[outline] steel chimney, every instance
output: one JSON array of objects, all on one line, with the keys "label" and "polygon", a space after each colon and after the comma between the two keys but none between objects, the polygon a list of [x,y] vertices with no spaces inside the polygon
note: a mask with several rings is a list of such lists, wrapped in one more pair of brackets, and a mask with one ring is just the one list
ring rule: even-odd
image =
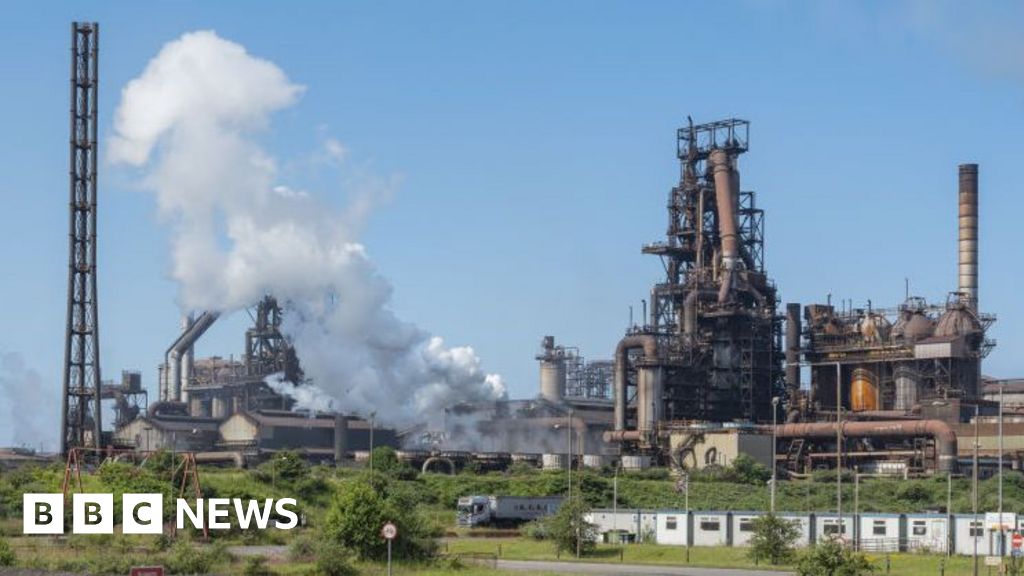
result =
[{"label": "steel chimney", "polygon": [[970,306],[977,311],[978,290],[978,164],[960,164],[959,169],[959,226],[958,249],[959,262],[958,277],[958,291],[968,296],[971,300]]}]

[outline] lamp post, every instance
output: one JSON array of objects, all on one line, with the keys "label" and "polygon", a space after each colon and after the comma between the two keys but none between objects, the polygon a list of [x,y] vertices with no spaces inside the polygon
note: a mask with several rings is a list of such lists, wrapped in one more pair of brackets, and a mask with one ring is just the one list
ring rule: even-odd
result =
[{"label": "lamp post", "polygon": [[835,365],[836,371],[836,419],[837,423],[836,430],[836,448],[837,482],[836,486],[837,492],[836,498],[837,506],[838,528],[840,538],[842,538],[843,532],[842,505],[842,461],[841,457],[842,451],[842,421],[841,417],[842,409],[841,383],[842,385],[841,370],[841,364],[837,362]]},{"label": "lamp post", "polygon": [[1003,393],[1004,385],[1003,381],[999,381],[998,448],[998,505],[999,523],[998,552],[1000,556],[1005,556],[1005,538],[1003,512]]},{"label": "lamp post", "polygon": [[774,515],[776,508],[776,494],[777,472],[777,461],[776,457],[777,445],[777,409],[780,399],[777,395],[772,400],[772,466],[770,484],[770,512]]},{"label": "lamp post", "polygon": [[568,500],[571,501],[572,495],[572,461],[573,457],[572,450],[572,427],[573,411],[571,407],[568,412],[567,427],[567,450],[566,454],[567,458],[567,470],[568,492]]},{"label": "lamp post", "polygon": [[980,531],[978,525],[978,471],[979,431],[980,409],[979,404],[975,403],[973,458],[972,477],[972,496],[973,518],[972,524],[973,542],[973,576],[978,576],[979,572],[978,555],[978,535]]}]

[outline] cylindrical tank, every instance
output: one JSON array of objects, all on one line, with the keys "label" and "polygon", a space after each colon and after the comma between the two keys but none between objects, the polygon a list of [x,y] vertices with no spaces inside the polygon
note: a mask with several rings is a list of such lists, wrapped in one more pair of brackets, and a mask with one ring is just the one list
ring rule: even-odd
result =
[{"label": "cylindrical tank", "polygon": [[661,417],[661,410],[663,391],[663,368],[659,366],[643,366],[638,371],[637,422],[639,432],[644,433],[649,433],[655,430]]},{"label": "cylindrical tank", "polygon": [[540,362],[540,394],[543,399],[557,403],[561,402],[566,382],[566,370],[564,358],[558,357],[553,357],[549,359],[542,359]]},{"label": "cylindrical tank", "polygon": [[911,366],[903,365],[898,365],[894,371],[895,393],[895,398],[894,409],[898,410],[909,411],[918,403],[919,389],[919,384],[917,372]]},{"label": "cylindrical tank", "polygon": [[599,469],[609,464],[611,459],[607,456],[599,454],[584,454],[583,459],[583,466],[586,468]]},{"label": "cylindrical tank", "polygon": [[339,465],[347,458],[348,442],[348,418],[344,415],[339,413],[335,415],[334,438],[334,459],[335,465]]},{"label": "cylindrical tank", "polygon": [[222,419],[228,417],[228,401],[221,396],[214,396],[211,403],[212,411],[212,416],[215,418]]},{"label": "cylindrical tank", "polygon": [[850,392],[850,409],[856,412],[865,411],[873,411],[879,409],[879,392],[876,378],[873,372],[865,368],[858,368],[853,371]]},{"label": "cylindrical tank", "polygon": [[978,333],[982,331],[982,327],[976,316],[962,306],[955,306],[949,308],[939,319],[935,328],[935,335],[941,337],[950,337]]},{"label": "cylindrical tank", "polygon": [[566,461],[567,463],[567,458],[565,454],[551,453],[544,453],[541,458],[543,470],[564,470],[567,468]]},{"label": "cylindrical tank", "polygon": [[626,470],[641,470],[650,468],[651,464],[651,457],[647,455],[623,455],[621,458],[622,468]]},{"label": "cylindrical tank", "polygon": [[891,326],[888,320],[882,315],[873,313],[867,313],[861,320],[859,326],[860,333],[864,340],[869,343],[877,343],[888,339],[890,335]]}]

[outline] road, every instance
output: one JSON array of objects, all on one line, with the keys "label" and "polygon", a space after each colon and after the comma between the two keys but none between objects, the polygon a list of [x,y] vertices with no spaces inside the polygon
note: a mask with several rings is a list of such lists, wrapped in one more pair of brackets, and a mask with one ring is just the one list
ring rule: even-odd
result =
[{"label": "road", "polygon": [[792,572],[786,572],[763,570],[690,567],[577,562],[497,560],[497,568],[505,570],[537,573],[582,574],[594,576],[617,576],[623,574],[646,576],[792,576]]}]

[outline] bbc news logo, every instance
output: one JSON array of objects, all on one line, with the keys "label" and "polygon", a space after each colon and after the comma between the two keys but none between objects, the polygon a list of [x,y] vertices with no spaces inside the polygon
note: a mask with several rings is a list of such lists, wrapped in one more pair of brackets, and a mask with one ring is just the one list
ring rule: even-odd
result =
[{"label": "bbc news logo", "polygon": [[[267,529],[273,516],[273,528],[285,530],[293,529],[298,525],[297,502],[292,498],[257,500],[247,500],[222,498],[196,499],[194,508],[187,500],[179,498],[176,502],[176,527],[184,530],[186,523],[197,529],[230,530],[232,512],[240,529]],[[75,493],[72,499],[71,532],[75,534],[112,534],[114,530],[114,495],[107,493]],[[65,499],[63,494],[55,493],[23,494],[23,534],[64,534]],[[122,494],[122,531],[126,534],[161,534],[163,530],[163,495],[158,493]]]}]

